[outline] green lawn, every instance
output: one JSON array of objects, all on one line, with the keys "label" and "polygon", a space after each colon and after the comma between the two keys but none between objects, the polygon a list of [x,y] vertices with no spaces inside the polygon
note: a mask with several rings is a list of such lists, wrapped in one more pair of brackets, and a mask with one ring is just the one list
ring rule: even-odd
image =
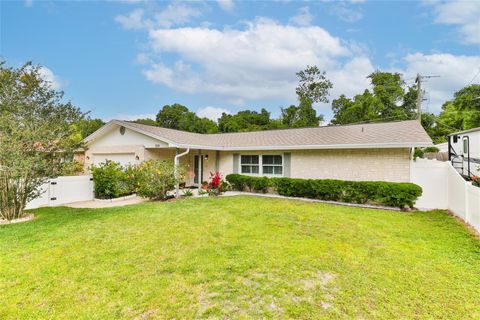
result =
[{"label": "green lawn", "polygon": [[480,244],[462,225],[442,211],[406,213],[362,209],[275,199],[248,197],[206,198],[163,203],[149,203],[119,208],[95,209],[46,208],[35,210],[38,219],[31,222],[0,227],[0,319],[60,318],[117,319],[264,318],[393,319],[480,319]]}]

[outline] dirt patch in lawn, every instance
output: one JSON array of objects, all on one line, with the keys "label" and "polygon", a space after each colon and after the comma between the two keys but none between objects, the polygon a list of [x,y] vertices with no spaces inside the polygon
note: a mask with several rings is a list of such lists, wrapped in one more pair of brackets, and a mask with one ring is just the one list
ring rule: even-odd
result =
[{"label": "dirt patch in lawn", "polygon": [[[199,291],[198,298],[198,317],[208,316],[211,311],[218,311],[227,317],[232,315],[243,316],[254,315],[261,318],[270,316],[281,317],[286,316],[286,309],[290,306],[301,303],[326,310],[332,307],[338,289],[335,283],[336,275],[330,272],[317,271],[301,275],[293,281],[285,282],[286,277],[272,273],[262,273],[256,272],[235,278],[234,282],[217,283],[213,286],[203,285]],[[217,287],[218,291],[212,290],[212,287]]]}]

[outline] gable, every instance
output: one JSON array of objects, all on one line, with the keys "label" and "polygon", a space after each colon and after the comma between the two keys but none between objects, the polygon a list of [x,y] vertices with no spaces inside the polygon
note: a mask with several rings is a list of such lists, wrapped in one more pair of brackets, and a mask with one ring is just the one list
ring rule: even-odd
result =
[{"label": "gable", "polygon": [[144,146],[148,148],[159,147],[168,147],[168,144],[165,142],[146,135],[128,128],[124,128],[124,132],[120,130],[121,126],[113,125],[113,126],[91,141],[87,143],[89,147],[117,146],[134,145],[140,145]]}]

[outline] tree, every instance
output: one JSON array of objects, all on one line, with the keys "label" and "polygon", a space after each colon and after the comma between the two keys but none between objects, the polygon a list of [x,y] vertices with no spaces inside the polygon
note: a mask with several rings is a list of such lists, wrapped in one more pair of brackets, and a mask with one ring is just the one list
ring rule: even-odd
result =
[{"label": "tree", "polygon": [[[271,129],[270,125],[272,121],[270,118],[270,113],[266,109],[262,108],[260,112],[248,110],[241,111],[234,115],[223,113],[221,117],[218,121],[219,128],[221,132],[240,132]],[[277,124],[275,122],[275,127]]]},{"label": "tree", "polygon": [[145,119],[137,119],[133,121],[135,123],[147,125],[153,126],[157,126],[158,124],[155,120],[147,118],[143,118]]},{"label": "tree", "polygon": [[180,129],[180,123],[182,119],[186,117],[189,112],[188,108],[182,105],[176,103],[172,105],[166,105],[157,113],[156,120],[159,126],[161,127],[175,129]]},{"label": "tree", "polygon": [[454,94],[454,99],[448,101],[443,104],[442,109],[438,117],[438,121],[439,131],[443,136],[451,132],[471,129],[473,128],[480,127],[480,84],[472,84],[460,90]]},{"label": "tree", "polygon": [[400,74],[376,71],[368,76],[373,87],[372,91],[366,90],[361,94],[355,95],[352,100],[343,95],[336,99],[332,102],[332,108],[334,116],[332,120],[332,124],[344,124],[369,121],[396,121],[401,120],[414,119],[416,115],[416,86],[407,87]]},{"label": "tree", "polygon": [[0,218],[11,220],[22,216],[27,202],[39,196],[39,187],[51,177],[56,176],[63,166],[62,162],[71,155],[81,145],[73,138],[76,132],[75,124],[83,118],[84,114],[69,102],[63,102],[63,92],[59,92],[52,89],[51,84],[40,76],[40,66],[34,66],[28,63],[18,68],[5,67],[5,63],[0,63]]},{"label": "tree", "polygon": [[79,139],[79,141],[82,140],[97,130],[105,124],[103,120],[96,118],[98,119],[92,119],[88,117],[88,118],[83,119],[78,121],[74,123],[75,131],[76,129],[76,134]]},{"label": "tree", "polygon": [[288,128],[311,127],[318,126],[320,122],[324,119],[323,115],[317,116],[316,110],[313,108],[311,100],[301,95],[299,106],[292,105],[286,108],[281,108],[281,115],[280,120],[283,125]]},{"label": "tree", "polygon": [[295,74],[299,77],[299,85],[296,89],[296,92],[300,99],[302,97],[309,99],[313,103],[317,102],[321,102],[328,103],[328,99],[329,91],[333,86],[330,80],[328,80],[325,76],[326,73],[319,70],[318,66],[307,66],[307,68]]},{"label": "tree", "polygon": [[184,106],[176,103],[172,105],[165,105],[158,113],[156,118],[158,126],[168,128],[199,133],[214,133],[218,132],[218,127],[215,122],[207,118],[201,118]]}]

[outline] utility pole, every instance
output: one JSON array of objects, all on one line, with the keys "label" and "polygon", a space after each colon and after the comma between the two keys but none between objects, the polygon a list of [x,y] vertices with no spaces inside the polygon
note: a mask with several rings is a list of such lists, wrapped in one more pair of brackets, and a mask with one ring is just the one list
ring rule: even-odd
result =
[{"label": "utility pole", "polygon": [[439,76],[423,76],[418,73],[417,74],[415,82],[417,85],[417,119],[420,123],[421,121],[421,107],[423,100],[422,81],[424,79],[428,78],[432,78],[441,77]]},{"label": "utility pole", "polygon": [[420,123],[421,121],[421,112],[422,96],[422,92],[421,85],[422,77],[418,72],[415,81],[417,85],[417,119]]}]

